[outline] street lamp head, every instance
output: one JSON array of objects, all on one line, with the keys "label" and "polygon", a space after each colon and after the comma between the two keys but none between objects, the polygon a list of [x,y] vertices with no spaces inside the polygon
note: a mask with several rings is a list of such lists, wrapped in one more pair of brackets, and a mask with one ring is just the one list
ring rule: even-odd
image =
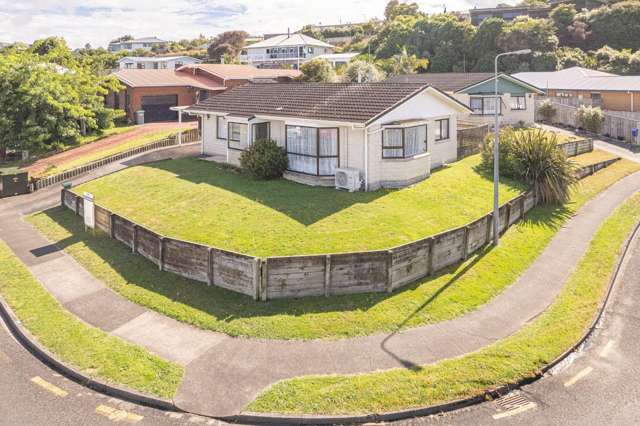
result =
[{"label": "street lamp head", "polygon": [[517,55],[523,55],[532,53],[532,50],[530,49],[524,49],[522,50],[518,50],[510,53]]}]

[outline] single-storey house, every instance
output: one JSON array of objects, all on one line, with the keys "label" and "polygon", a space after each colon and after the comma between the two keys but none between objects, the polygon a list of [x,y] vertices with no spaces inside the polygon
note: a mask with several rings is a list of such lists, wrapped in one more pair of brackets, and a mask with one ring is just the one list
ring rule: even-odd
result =
[{"label": "single-storey house", "polygon": [[126,56],[117,61],[119,70],[126,69],[177,69],[185,65],[198,64],[203,62],[199,59],[187,56],[166,56],[144,57]]},{"label": "single-storey house", "polygon": [[564,98],[565,103],[576,106],[583,104],[598,106],[605,110],[635,112],[640,111],[640,76],[624,76],[578,67],[572,67],[563,70],[551,72],[527,72],[514,74],[515,77],[543,89],[548,97]]},{"label": "single-storey house", "polygon": [[348,176],[350,182],[355,183],[350,189],[373,190],[382,187],[403,187],[427,178],[432,169],[457,160],[457,115],[470,112],[469,108],[437,88],[421,83],[292,83],[274,84],[250,83],[209,98],[185,110],[202,118],[203,137],[202,154],[216,161],[238,165],[241,153],[256,140],[269,137],[286,150],[290,162],[285,177],[306,184],[328,186],[343,185],[342,178]]},{"label": "single-storey house", "polygon": [[105,101],[107,106],[125,110],[129,120],[136,121],[138,111],[144,111],[144,122],[173,121],[178,119],[178,114],[172,107],[192,105],[208,97],[252,80],[289,81],[299,76],[301,72],[293,70],[271,69],[259,69],[248,65],[216,64],[192,64],[183,66],[176,70],[123,69],[114,73],[124,87],[120,92],[113,92],[108,94]]},{"label": "single-storey house", "polygon": [[[398,82],[426,84],[437,88],[453,97],[470,108],[472,113],[459,117],[472,123],[493,125],[496,107],[495,96],[495,77],[493,73],[425,73],[394,76],[388,79],[389,82]],[[535,123],[535,96],[545,93],[535,86],[506,74],[498,74],[498,91],[500,99],[499,108],[501,123],[513,125],[523,122],[527,124]]]}]

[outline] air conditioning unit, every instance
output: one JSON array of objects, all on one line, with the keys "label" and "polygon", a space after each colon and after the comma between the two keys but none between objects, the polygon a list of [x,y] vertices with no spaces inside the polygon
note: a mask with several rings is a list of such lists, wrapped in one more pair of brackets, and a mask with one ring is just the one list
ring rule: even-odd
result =
[{"label": "air conditioning unit", "polygon": [[359,170],[351,168],[340,168],[336,169],[335,176],[335,187],[338,189],[345,189],[351,192],[358,191],[361,185],[360,174]]}]

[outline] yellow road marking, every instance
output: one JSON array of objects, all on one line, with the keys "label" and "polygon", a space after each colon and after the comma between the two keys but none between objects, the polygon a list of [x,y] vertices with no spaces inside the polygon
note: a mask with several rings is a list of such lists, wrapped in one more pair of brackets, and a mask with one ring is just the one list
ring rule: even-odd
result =
[{"label": "yellow road marking", "polygon": [[68,394],[68,392],[46,381],[40,377],[36,376],[31,379],[32,382],[38,385],[48,391],[59,397],[66,397]]},{"label": "yellow road marking", "polygon": [[588,375],[593,371],[593,367],[586,367],[578,373],[572,378],[568,381],[564,383],[564,386],[567,387],[573,386],[576,383]]},{"label": "yellow road marking", "polygon": [[600,353],[600,357],[605,358],[607,358],[609,354],[615,343],[613,340],[610,340]]},{"label": "yellow road marking", "polygon": [[96,413],[106,417],[110,420],[116,422],[136,423],[142,420],[144,417],[139,415],[122,410],[117,409],[109,406],[103,405],[99,405],[95,411]]},{"label": "yellow road marking", "polygon": [[495,414],[493,417],[496,421],[497,420],[504,418],[513,416],[519,414],[537,407],[537,404],[533,402],[529,402],[529,403],[515,409]]}]

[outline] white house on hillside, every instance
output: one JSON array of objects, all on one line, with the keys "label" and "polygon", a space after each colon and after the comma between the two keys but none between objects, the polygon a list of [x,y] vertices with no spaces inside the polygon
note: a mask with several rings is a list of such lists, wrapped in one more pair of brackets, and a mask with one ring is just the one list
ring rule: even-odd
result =
[{"label": "white house on hillside", "polygon": [[291,66],[297,70],[302,63],[318,56],[333,53],[334,46],[324,42],[305,35],[296,33],[281,35],[264,40],[248,46],[243,51],[240,57],[241,63],[249,64],[261,68],[279,68],[285,65]]},{"label": "white house on hillside", "polygon": [[202,154],[213,161],[238,165],[240,156],[245,149],[259,139],[271,139],[286,150],[289,169],[284,178],[311,185],[334,186],[351,190],[372,190],[382,187],[404,187],[429,177],[432,169],[457,160],[457,115],[471,113],[470,109],[442,91],[424,84],[380,83],[250,83],[230,89],[187,108],[187,112],[201,117],[203,137]]},{"label": "white house on hillside", "polygon": [[169,43],[168,41],[162,40],[156,37],[147,37],[143,38],[117,42],[113,42],[109,43],[108,50],[111,52],[116,52],[125,50],[129,51],[133,51],[138,49],[149,50],[149,51],[154,48],[163,49],[167,47]]},{"label": "white house on hillside", "polygon": [[177,56],[155,57],[139,57],[127,56],[122,58],[118,62],[119,66],[117,67],[121,70],[126,69],[168,69],[172,70],[177,69],[184,65],[198,64],[202,62],[201,60],[187,56]]}]

